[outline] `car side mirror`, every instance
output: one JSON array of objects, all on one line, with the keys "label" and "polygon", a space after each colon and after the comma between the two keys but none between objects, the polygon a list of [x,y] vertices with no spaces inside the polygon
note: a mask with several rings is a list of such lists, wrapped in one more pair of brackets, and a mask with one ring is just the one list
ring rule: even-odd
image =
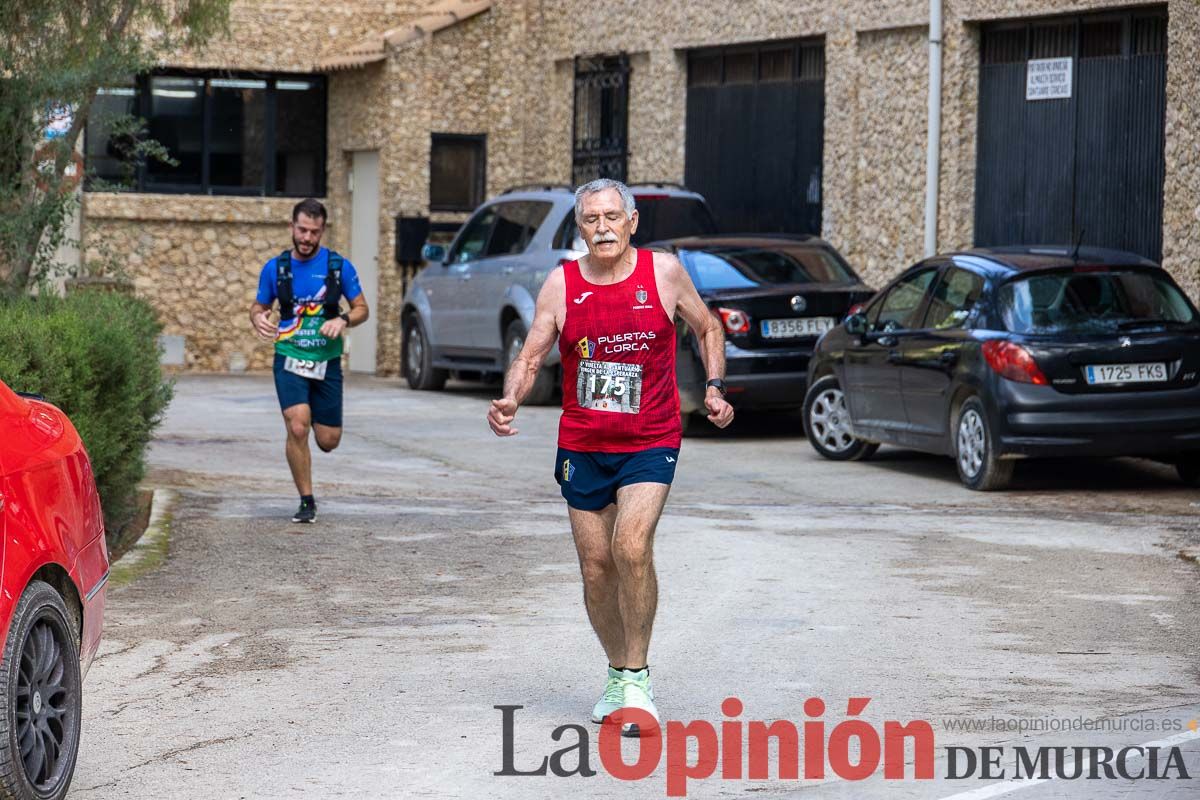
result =
[{"label": "car side mirror", "polygon": [[446,250],[444,246],[440,245],[427,243],[423,247],[421,253],[422,258],[428,262],[444,263],[446,256]]},{"label": "car side mirror", "polygon": [[860,312],[848,316],[844,322],[844,326],[847,332],[853,335],[860,336],[865,336],[867,329],[867,320],[866,315]]}]

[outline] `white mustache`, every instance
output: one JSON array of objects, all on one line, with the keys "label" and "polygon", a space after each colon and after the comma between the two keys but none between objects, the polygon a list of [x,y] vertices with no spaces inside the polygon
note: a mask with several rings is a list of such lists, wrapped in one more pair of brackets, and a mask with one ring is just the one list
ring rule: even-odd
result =
[{"label": "white mustache", "polygon": [[617,242],[618,239],[614,233],[608,232],[610,233],[598,233],[592,236],[592,240],[593,244],[597,244],[608,242]]}]

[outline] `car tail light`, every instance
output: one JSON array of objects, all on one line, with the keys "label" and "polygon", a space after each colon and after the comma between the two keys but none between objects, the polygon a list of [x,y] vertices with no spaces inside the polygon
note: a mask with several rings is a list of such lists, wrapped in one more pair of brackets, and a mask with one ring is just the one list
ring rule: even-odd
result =
[{"label": "car tail light", "polygon": [[748,315],[743,311],[737,309],[717,308],[718,313],[724,326],[726,333],[731,334],[743,334],[748,333],[750,322]]},{"label": "car tail light", "polygon": [[1002,340],[989,340],[983,344],[982,349],[985,359],[991,368],[1003,377],[1012,381],[1040,385],[1048,385],[1048,381],[1031,354],[1022,346]]}]

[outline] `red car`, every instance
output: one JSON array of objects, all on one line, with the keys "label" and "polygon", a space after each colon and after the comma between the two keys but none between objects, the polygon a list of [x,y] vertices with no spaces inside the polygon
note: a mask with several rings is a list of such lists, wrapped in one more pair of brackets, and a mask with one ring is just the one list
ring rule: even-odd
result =
[{"label": "red car", "polygon": [[77,431],[64,413],[49,403],[17,394],[0,381],[0,633],[4,648],[0,660],[0,688],[4,703],[0,715],[0,796],[49,800],[64,797],[72,780],[80,741],[82,679],[99,646],[109,566],[100,501],[89,460]]}]

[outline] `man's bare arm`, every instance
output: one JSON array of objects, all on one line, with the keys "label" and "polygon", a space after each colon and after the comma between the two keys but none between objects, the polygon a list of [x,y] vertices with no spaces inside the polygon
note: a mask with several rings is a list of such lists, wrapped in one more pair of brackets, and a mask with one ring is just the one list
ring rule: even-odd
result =
[{"label": "man's bare arm", "polygon": [[[697,338],[707,379],[725,379],[725,338],[721,324],[700,297],[688,274],[676,257],[664,254],[657,257],[665,259],[665,275],[676,298],[676,311],[683,318]],[[705,404],[709,412],[708,419],[719,427],[726,427],[733,420],[733,410],[717,388],[706,388]]]},{"label": "man's bare arm", "polygon": [[520,353],[510,366],[505,378],[503,398],[492,401],[488,416],[488,422],[494,432],[500,436],[514,435],[517,431],[511,424],[518,408],[532,389],[542,365],[558,337],[558,315],[564,302],[565,282],[563,272],[560,268],[553,271],[546,280],[539,294],[535,310],[534,319]]}]

